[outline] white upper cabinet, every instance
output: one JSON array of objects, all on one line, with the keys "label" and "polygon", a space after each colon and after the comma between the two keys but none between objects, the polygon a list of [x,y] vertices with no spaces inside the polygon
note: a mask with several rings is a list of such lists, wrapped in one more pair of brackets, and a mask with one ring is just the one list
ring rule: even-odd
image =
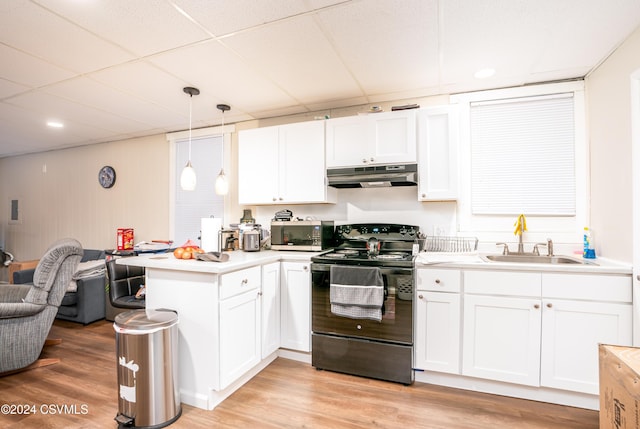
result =
[{"label": "white upper cabinet", "polygon": [[335,202],[336,190],[327,186],[325,160],[325,144],[324,121],[311,121],[284,125],[239,131],[238,194],[239,204],[278,204]]},{"label": "white upper cabinet", "polygon": [[458,189],[458,118],[456,105],[420,109],[417,114],[418,128],[418,161],[419,167],[418,200],[423,201],[434,201],[453,200],[457,199]]},{"label": "white upper cabinet", "polygon": [[416,140],[416,110],[406,110],[360,115],[326,120],[326,159],[328,168],[362,166],[371,165],[417,163]]}]

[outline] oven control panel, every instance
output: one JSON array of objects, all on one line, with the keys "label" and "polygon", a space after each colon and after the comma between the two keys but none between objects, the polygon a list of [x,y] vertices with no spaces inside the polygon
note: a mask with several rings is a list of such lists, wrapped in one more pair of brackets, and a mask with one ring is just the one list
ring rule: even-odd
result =
[{"label": "oven control panel", "polygon": [[417,237],[419,230],[419,226],[396,224],[368,224],[353,224],[341,225],[336,227],[336,233],[339,238],[348,240],[351,239],[367,239],[370,237],[376,237],[382,239],[413,240]]}]

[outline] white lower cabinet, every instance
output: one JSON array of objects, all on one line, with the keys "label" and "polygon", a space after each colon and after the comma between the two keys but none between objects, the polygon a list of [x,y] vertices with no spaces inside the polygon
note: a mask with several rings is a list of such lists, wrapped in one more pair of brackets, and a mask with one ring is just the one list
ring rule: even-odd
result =
[{"label": "white lower cabinet", "polygon": [[248,269],[221,275],[220,280],[220,290],[221,298],[219,304],[220,332],[219,337],[220,377],[220,389],[224,389],[261,361],[261,311],[260,286],[261,272],[260,267],[253,267]]},{"label": "white lower cabinet", "polygon": [[282,262],[281,267],[281,343],[280,347],[305,352],[311,352],[311,286],[310,263],[306,262]]},{"label": "white lower cabinet", "polygon": [[541,320],[540,300],[531,298],[519,298],[477,295],[464,295],[463,367],[462,374],[466,375],[539,387],[540,342]]},{"label": "white lower cabinet", "polygon": [[220,382],[222,390],[254,366],[260,362],[261,358],[260,306],[259,291],[254,290],[220,302]]},{"label": "white lower cabinet", "polygon": [[542,313],[541,386],[594,394],[599,394],[599,380],[598,343],[632,346],[632,294],[631,278],[627,276],[600,276],[543,274],[542,279],[543,290]]},{"label": "white lower cabinet", "polygon": [[280,348],[280,262],[275,262],[267,264],[262,267],[262,332],[262,358],[265,358]]},{"label": "white lower cabinet", "polygon": [[460,366],[461,304],[460,293],[460,279],[461,275],[460,270],[418,269],[416,276],[416,285],[417,295],[416,306],[415,355],[415,366],[420,369],[447,373],[460,374]]},{"label": "white lower cabinet", "polygon": [[464,271],[463,371],[465,375],[532,386],[540,386],[598,395],[598,344],[632,345],[632,331],[631,280],[630,276],[474,271]]}]

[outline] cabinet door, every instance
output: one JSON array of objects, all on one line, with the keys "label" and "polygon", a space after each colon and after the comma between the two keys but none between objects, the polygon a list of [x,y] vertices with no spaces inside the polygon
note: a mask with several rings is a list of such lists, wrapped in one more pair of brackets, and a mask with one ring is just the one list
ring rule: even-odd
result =
[{"label": "cabinet door", "polygon": [[262,293],[261,297],[262,301],[262,358],[264,359],[280,347],[280,261],[262,266]]},{"label": "cabinet door", "polygon": [[366,157],[369,152],[367,140],[367,124],[366,117],[360,116],[345,117],[330,119],[326,121],[326,166],[329,168],[333,167],[354,166],[362,166],[368,162]]},{"label": "cabinet door", "polygon": [[458,143],[457,106],[443,106],[433,108],[421,109],[418,113],[418,158],[419,170],[418,199],[422,201],[443,200],[457,200],[458,182]]},{"label": "cabinet door", "polygon": [[255,289],[220,302],[220,389],[224,389],[254,366],[261,361],[261,351],[260,308],[259,289]]},{"label": "cabinet door", "polygon": [[248,130],[239,131],[238,160],[238,204],[271,204],[278,200],[279,192],[278,188],[279,174],[279,132],[278,127],[266,127]]},{"label": "cabinet door", "polygon": [[281,289],[281,347],[306,352],[311,351],[311,288],[309,263],[282,262]]},{"label": "cabinet door", "polygon": [[630,346],[632,339],[632,304],[623,304],[596,302],[573,301],[554,299],[544,299],[543,304],[541,379],[541,385],[550,387],[598,395],[599,391],[598,374],[599,374],[598,343]]},{"label": "cabinet door", "polygon": [[460,373],[460,328],[461,324],[460,301],[460,293],[448,293],[417,291],[418,298],[416,302],[417,312],[415,344],[415,364],[417,368],[427,370],[458,374]]},{"label": "cabinet door", "polygon": [[463,366],[462,373],[465,375],[533,386],[539,386],[540,362],[541,311],[539,299],[514,298],[478,295],[464,295]]},{"label": "cabinet door", "polygon": [[326,198],[327,186],[326,182],[324,121],[312,121],[287,125],[280,127],[279,193],[278,198],[278,203],[301,203],[324,202]]},{"label": "cabinet door", "polygon": [[413,163],[417,162],[416,139],[416,110],[408,110],[404,111],[395,111],[383,113],[370,114],[366,116],[368,123],[367,127],[369,147],[369,152],[364,155],[368,158],[367,163],[372,164],[403,163]]}]

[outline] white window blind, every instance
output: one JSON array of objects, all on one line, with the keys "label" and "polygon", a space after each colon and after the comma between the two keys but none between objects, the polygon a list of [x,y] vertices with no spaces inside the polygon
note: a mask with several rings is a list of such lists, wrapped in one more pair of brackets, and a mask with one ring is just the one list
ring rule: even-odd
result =
[{"label": "white window blind", "polygon": [[188,159],[188,140],[177,140],[175,147],[175,205],[174,228],[174,246],[180,246],[189,239],[199,244],[199,240],[201,228],[201,218],[208,218],[212,216],[216,218],[222,218],[224,214],[224,197],[215,194],[215,181],[223,163],[223,136],[213,136],[192,139],[191,160],[196,173],[197,181],[196,188],[192,191],[183,191],[180,186],[180,175]]},{"label": "white window blind", "polygon": [[576,214],[575,127],[573,93],[508,99],[471,103],[470,113],[471,167],[471,206],[473,215],[516,215],[522,213],[529,215],[572,216]]}]

